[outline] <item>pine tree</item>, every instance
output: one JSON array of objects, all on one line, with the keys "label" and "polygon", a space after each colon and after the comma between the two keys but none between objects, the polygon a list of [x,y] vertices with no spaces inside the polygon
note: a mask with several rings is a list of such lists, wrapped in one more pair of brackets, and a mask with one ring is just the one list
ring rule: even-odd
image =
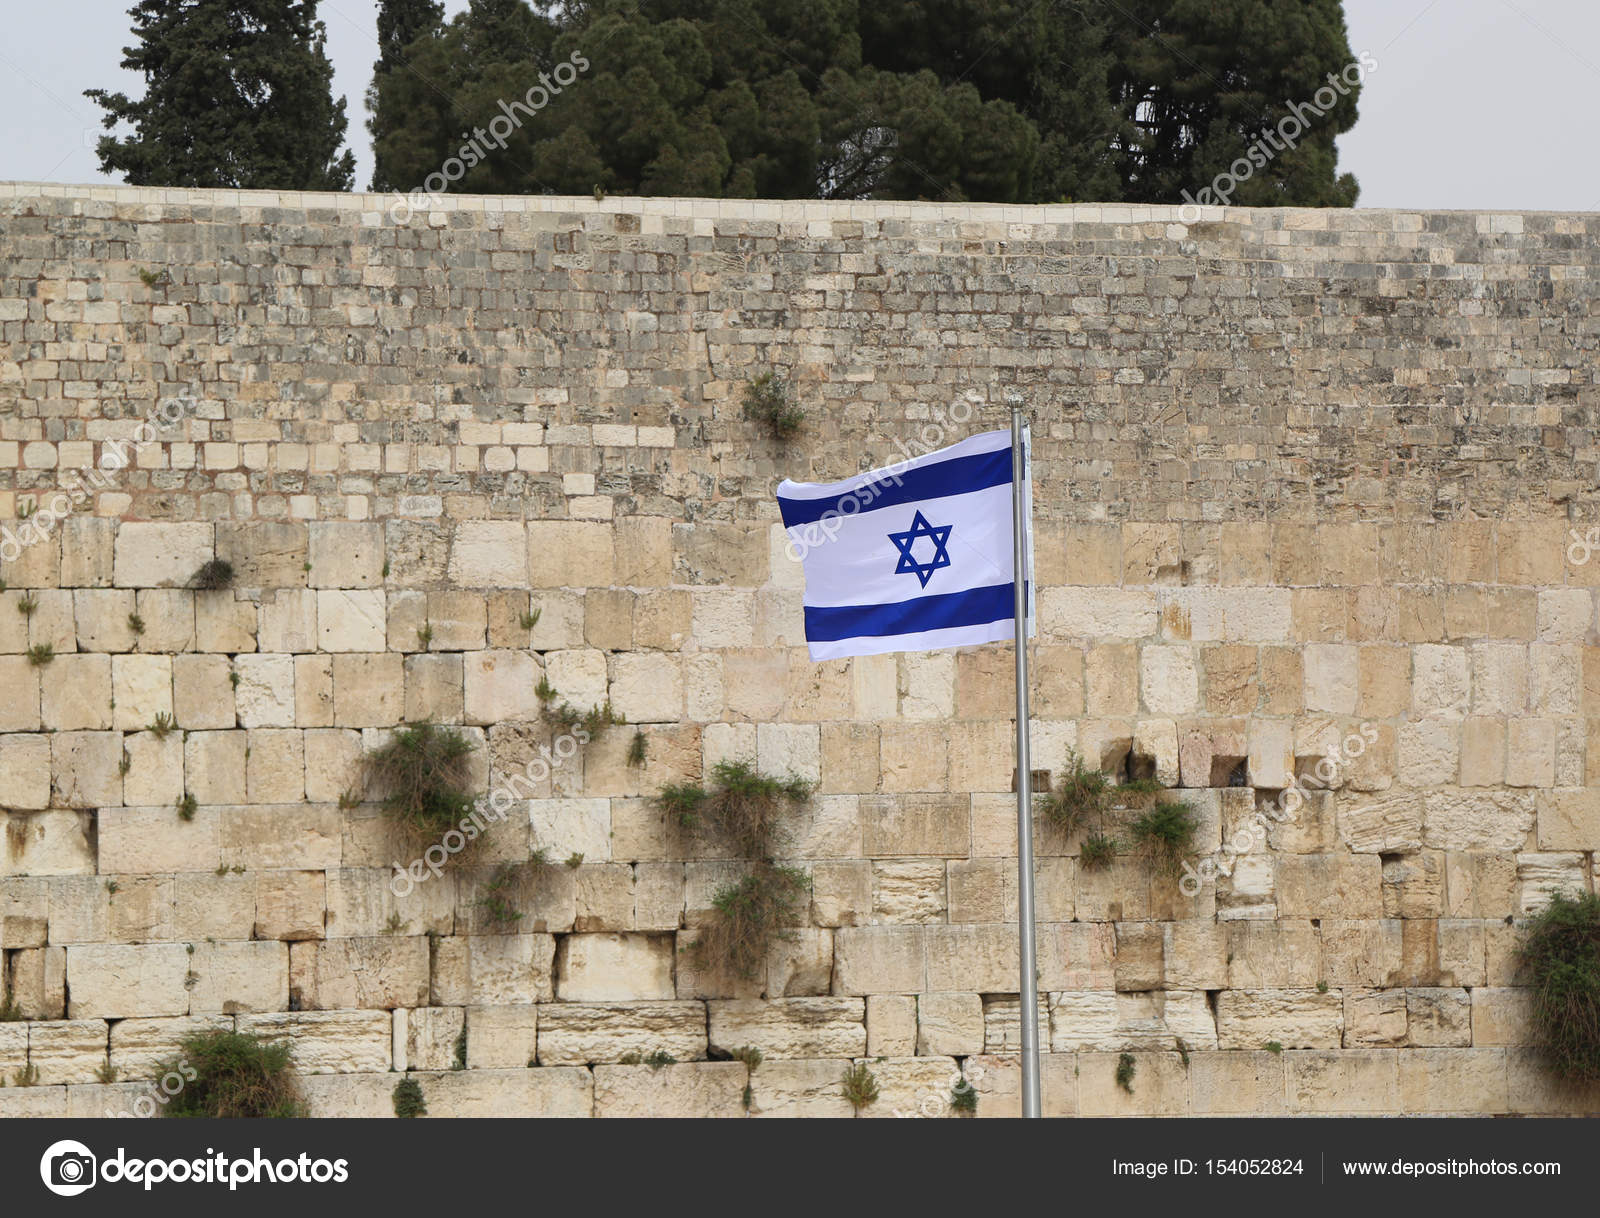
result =
[{"label": "pine tree", "polygon": [[438,35],[443,24],[444,8],[440,0],[381,0],[377,20],[377,33],[380,55],[374,66],[373,80],[367,91],[366,102],[371,115],[366,125],[373,140],[375,162],[371,188],[376,191],[395,189],[402,184],[391,163],[394,155],[391,139],[402,126],[394,105],[384,104],[397,90],[392,78],[394,74],[409,70],[406,60],[407,49],[420,38]]},{"label": "pine tree", "polygon": [[132,124],[131,136],[103,136],[96,147],[103,172],[120,173],[133,185],[308,190],[349,190],[354,180],[354,155],[340,149],[347,127],[344,100],[331,97],[333,69],[325,53],[325,27],[317,16],[318,0],[142,0],[129,10],[137,45],[124,48],[122,67],[143,74],[146,88],[142,99],[96,89],[85,93],[105,110],[104,125]]}]

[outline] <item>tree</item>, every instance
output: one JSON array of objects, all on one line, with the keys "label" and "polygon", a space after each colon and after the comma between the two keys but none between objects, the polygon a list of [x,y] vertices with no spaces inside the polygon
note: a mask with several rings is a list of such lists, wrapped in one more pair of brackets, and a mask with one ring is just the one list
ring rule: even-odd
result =
[{"label": "tree", "polygon": [[1209,187],[1221,175],[1234,203],[1246,205],[1352,206],[1357,196],[1354,175],[1336,173],[1335,137],[1354,125],[1361,77],[1371,61],[1356,72],[1339,0],[1123,0],[1115,40],[1122,46],[1110,82],[1115,103],[1133,133],[1117,150],[1117,166],[1128,201],[1171,203]]},{"label": "tree", "polygon": [[85,92],[104,109],[104,126],[131,123],[134,133],[124,138],[103,135],[96,148],[103,172],[123,174],[132,185],[348,191],[353,183],[354,154],[339,151],[346,131],[345,101],[332,99],[332,66],[325,53],[325,27],[317,16],[318,0],[142,0],[129,10],[137,45],[124,48],[123,68],[142,73],[146,85],[142,99],[96,89]]},{"label": "tree", "polygon": [[[435,37],[418,37],[374,83],[374,128],[387,181],[466,191],[655,194],[805,198],[909,198],[1027,202],[1070,200],[1181,202],[1254,153],[1232,185],[1239,202],[1327,205],[1353,202],[1356,183],[1335,171],[1334,137],[1354,122],[1357,88],[1346,84],[1295,140],[1255,146],[1269,122],[1275,126],[1351,61],[1339,0],[944,0],[574,0],[530,6],[527,0],[473,0]],[[582,57],[582,80],[551,88],[549,75]],[[503,116],[525,99],[512,130]]]},{"label": "tree", "polygon": [[377,20],[377,34],[380,56],[374,65],[374,77],[365,97],[371,114],[366,126],[373,140],[375,162],[371,188],[378,191],[396,188],[403,182],[393,171],[389,160],[398,154],[392,140],[402,125],[392,106],[383,106],[384,97],[396,91],[388,83],[389,74],[407,70],[405,61],[407,48],[421,38],[438,36],[443,23],[444,9],[440,0],[381,0]]}]

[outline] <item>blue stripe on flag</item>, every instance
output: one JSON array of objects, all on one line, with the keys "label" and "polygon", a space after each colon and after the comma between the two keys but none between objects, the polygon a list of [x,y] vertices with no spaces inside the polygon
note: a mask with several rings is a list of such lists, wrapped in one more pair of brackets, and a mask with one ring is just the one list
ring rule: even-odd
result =
[{"label": "blue stripe on flag", "polygon": [[807,498],[778,497],[785,528],[816,522],[830,511],[842,515],[838,505],[846,499],[857,501],[860,511],[979,491],[1012,482],[1012,454],[1008,448],[956,458],[907,470],[835,495]]},{"label": "blue stripe on flag", "polygon": [[804,607],[806,640],[813,642],[837,641],[860,636],[889,636],[980,624],[1011,618],[1014,613],[1014,588],[1011,582],[957,592],[919,597],[898,603],[827,607]]}]

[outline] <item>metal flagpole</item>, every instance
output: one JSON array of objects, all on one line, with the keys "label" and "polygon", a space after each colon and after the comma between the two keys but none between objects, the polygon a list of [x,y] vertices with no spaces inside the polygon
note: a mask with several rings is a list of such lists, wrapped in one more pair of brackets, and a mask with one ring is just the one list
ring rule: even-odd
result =
[{"label": "metal flagpole", "polygon": [[1011,422],[1013,490],[1014,582],[1018,860],[1018,896],[1020,960],[1022,1115],[1029,1118],[1041,1117],[1040,1066],[1037,1021],[1037,965],[1035,922],[1032,797],[1029,731],[1030,722],[1027,647],[1028,587],[1032,572],[1028,569],[1027,532],[1030,524],[1024,491],[1026,474],[1025,427],[1021,406],[1013,404]]}]

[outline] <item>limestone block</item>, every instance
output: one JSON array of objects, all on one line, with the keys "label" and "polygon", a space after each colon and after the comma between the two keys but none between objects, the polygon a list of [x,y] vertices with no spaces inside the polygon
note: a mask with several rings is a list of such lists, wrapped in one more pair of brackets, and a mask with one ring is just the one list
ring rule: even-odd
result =
[{"label": "limestone block", "polygon": [[539,1065],[582,1065],[594,1063],[615,1063],[632,1053],[645,1057],[661,1051],[683,1062],[704,1059],[707,1051],[707,1025],[705,1003],[693,1002],[631,1002],[600,1004],[558,1002],[541,1006],[538,1042]]},{"label": "limestone block", "polygon": [[[0,1119],[54,1117],[64,1117],[68,1116],[67,1099],[69,1089],[65,1087],[42,1087],[0,1089]],[[4,1052],[0,1049],[0,1063],[5,1061]],[[16,1068],[21,1069],[23,1064],[19,1061]]]},{"label": "limestone block", "polygon": [[95,1082],[107,1063],[107,1024],[100,1019],[36,1022],[28,1026],[28,1062],[38,1073],[37,1085],[46,1086]]},{"label": "limestone block", "polygon": [[109,1059],[120,1080],[150,1080],[158,1078],[164,1069],[181,1058],[183,1041],[188,1036],[212,1030],[233,1030],[234,1021],[231,1016],[213,1015],[121,1019],[109,1024]]},{"label": "limestone block", "polygon": [[[438,878],[425,871],[425,879],[409,888],[397,884],[405,894],[397,896],[390,881],[395,872],[392,867],[336,868],[327,871],[325,884],[326,916],[323,923],[327,937],[362,938],[390,934],[410,936],[429,934],[446,935],[454,932],[457,874],[446,870]],[[457,996],[451,1005],[464,1005],[466,1000]]]},{"label": "limestone block", "polygon": [[1261,1050],[1252,1052],[1230,1051],[1191,1054],[1189,1071],[1193,1108],[1195,1115],[1278,1115],[1285,1109],[1283,1054]]},{"label": "limestone block", "polygon": [[1516,904],[1516,870],[1514,857],[1498,854],[1446,853],[1446,882],[1447,912],[1457,917],[1488,917],[1509,915]]},{"label": "limestone block", "polygon": [[1377,1049],[1335,1051],[1291,1051],[1284,1053],[1289,1111],[1327,1115],[1395,1112],[1398,1102],[1398,1059],[1404,1051]]},{"label": "limestone block", "polygon": [[289,949],[287,944],[276,942],[200,943],[191,958],[190,971],[197,978],[190,986],[192,1014],[280,1011],[289,1005]]},{"label": "limestone block", "polygon": [[531,1005],[475,1006],[467,1008],[467,1067],[474,1070],[523,1068],[535,1060],[538,1024],[538,1006]]},{"label": "limestone block", "polygon": [[[72,596],[74,623],[78,646],[88,652],[126,652],[134,647],[137,639],[129,620],[135,609],[135,593],[130,590],[78,590]],[[20,650],[26,634],[18,632],[16,649]]]},{"label": "limestone block", "polygon": [[870,921],[873,901],[873,880],[872,865],[864,861],[841,860],[837,861],[818,861],[812,867],[811,918],[816,925],[826,927],[855,926]]},{"label": "limestone block", "polygon": [[27,657],[20,655],[0,655],[0,684],[7,692],[6,698],[0,700],[0,731],[35,731],[41,724],[40,670],[31,665]]},{"label": "limestone block", "polygon": [[551,1000],[554,996],[553,973],[557,941],[549,934],[514,934],[442,939],[434,967],[434,1002],[469,1004],[512,1004]]},{"label": "limestone block", "polygon": [[404,660],[404,719],[408,722],[419,722],[426,719],[444,723],[459,722],[463,715],[464,668],[462,655],[407,655]]},{"label": "limestone block", "polygon": [[1408,1113],[1496,1114],[1510,1111],[1506,1054],[1503,1048],[1463,1048],[1421,1048],[1398,1053],[1400,1111]]},{"label": "limestone block", "polygon": [[1279,912],[1286,917],[1365,917],[1382,908],[1380,859],[1375,855],[1329,855],[1279,856],[1276,861],[1275,895]]},{"label": "limestone block", "polygon": [[322,938],[325,932],[325,914],[327,903],[325,873],[318,871],[261,871],[255,877],[255,903],[252,937],[256,939],[294,941]]},{"label": "limestone block", "polygon": [[291,654],[316,650],[320,636],[317,617],[318,593],[312,590],[280,587],[268,595],[264,595],[259,608],[258,649],[263,652]]},{"label": "limestone block", "polygon": [[[940,915],[938,906],[933,906],[934,915],[921,918],[883,919],[964,922],[1000,922],[1016,917],[1015,865],[1004,859],[981,859],[969,861],[953,861],[941,865],[940,881],[948,873],[948,919]],[[1050,877],[1040,884],[1041,894],[1052,907],[1041,916],[1053,921],[1059,916],[1071,917],[1073,883],[1070,872],[1072,859],[1052,858],[1037,864],[1038,873]],[[926,867],[930,864],[880,864],[874,866],[880,870],[898,867]],[[935,892],[942,906],[945,885],[941,883]],[[1057,898],[1065,900],[1065,909],[1055,903]],[[1066,874],[1058,874],[1057,869],[1064,866]]]},{"label": "limestone block", "polygon": [[113,543],[117,521],[78,514],[67,519],[61,526],[61,562],[59,576],[59,587],[107,587],[112,583],[113,567]]},{"label": "limestone block", "polygon": [[667,862],[640,862],[635,867],[634,896],[634,928],[638,930],[675,930],[682,924],[684,907],[684,870],[682,864]]},{"label": "limestone block", "polygon": [[123,737],[129,771],[123,777],[123,801],[129,804],[143,806],[174,805],[185,792],[184,741],[182,732],[174,732],[162,739],[152,732],[140,732]]},{"label": "limestone block", "polygon": [[1179,1116],[1189,1114],[1188,1075],[1177,1052],[1134,1052],[1135,1070],[1131,1093],[1116,1083],[1115,1078],[1121,1056],[1120,1052],[1089,1052],[1078,1055],[1078,1104],[1083,1116],[1119,1116],[1142,1115]]},{"label": "limestone block", "polygon": [[19,810],[43,809],[49,806],[51,789],[51,743],[49,737],[31,734],[0,735],[0,792],[4,792],[5,806]]},{"label": "limestone block", "polygon": [[1040,630],[1048,637],[1056,639],[1142,639],[1156,634],[1158,629],[1158,610],[1156,595],[1148,590],[1095,587],[1056,587],[1040,589],[1038,610]]},{"label": "limestone block", "polygon": [[[403,1063],[406,1069],[439,1071],[457,1068],[457,1048],[466,1028],[466,1014],[463,1007],[425,1007],[413,1010],[397,1010],[394,1014],[397,1046],[396,1053],[396,1068]],[[518,1065],[526,1066],[527,1059]]]},{"label": "limestone block", "polygon": [[258,620],[257,607],[252,601],[237,599],[233,592],[224,590],[200,593],[195,596],[195,646],[200,652],[237,653],[255,651]]},{"label": "limestone block", "polygon": [[251,521],[238,523],[219,522],[216,527],[216,555],[233,566],[236,586],[251,589],[280,589],[303,588],[307,580],[306,565],[309,561],[309,532],[307,524],[270,521]]},{"label": "limestone block", "polygon": [[930,862],[879,862],[873,864],[873,921],[877,923],[925,923],[945,921],[945,867],[942,861]]},{"label": "limestone block", "polygon": [[[369,589],[382,587],[385,547],[382,525],[370,522],[334,521],[312,521],[309,526],[309,559],[311,568],[306,581],[313,589]],[[373,650],[364,647],[353,650]]]},{"label": "limestone block", "polygon": [[182,589],[141,589],[136,592],[135,611],[145,624],[145,632],[138,637],[138,650],[148,653],[176,653],[193,649],[195,638],[194,592]]},{"label": "limestone block", "polygon": [[237,657],[233,665],[240,678],[233,694],[240,726],[250,728],[295,726],[296,720],[295,681],[295,665],[293,656],[281,654],[252,654]]},{"label": "limestone block", "polygon": [[1407,1044],[1434,1047],[1467,1047],[1471,1042],[1471,1003],[1469,990],[1460,988],[1407,988],[1405,997],[1408,1021]]},{"label": "limestone block", "polygon": [[632,723],[677,722],[683,717],[683,682],[680,664],[674,656],[658,653],[615,654],[611,658],[611,698],[615,709]]},{"label": "limestone block", "polygon": [[563,1001],[602,1002],[642,999],[669,999],[674,997],[672,938],[664,935],[624,934],[588,934],[568,936],[561,941],[556,960],[556,993]]},{"label": "limestone block", "polygon": [[875,1057],[888,1056],[908,1056],[915,1053],[917,1030],[917,999],[910,995],[868,995],[865,999],[868,1055]]},{"label": "limestone block", "polygon": [[457,524],[451,546],[449,576],[451,582],[463,587],[478,588],[528,588],[528,539],[526,526],[520,521],[467,520]]},{"label": "limestone block", "polygon": [[865,1009],[863,998],[812,997],[765,1000],[751,999],[714,1000],[708,1003],[709,1045],[713,1052],[730,1053],[747,1046],[758,1047],[767,1058],[855,1057],[866,1053]]},{"label": "limestone block", "polygon": [[1412,713],[1421,716],[1438,715],[1459,717],[1467,713],[1470,706],[1471,684],[1468,652],[1462,647],[1424,644],[1413,648]]},{"label": "limestone block", "polygon": [[966,857],[970,848],[971,828],[971,810],[969,797],[958,795],[923,794],[862,798],[860,806],[864,853],[869,857],[941,856],[948,857]]},{"label": "limestone block", "polygon": [[1516,850],[1525,846],[1536,821],[1535,798],[1533,792],[1445,788],[1426,792],[1423,796],[1423,843],[1430,848],[1461,851],[1480,850]]},{"label": "limestone block", "polygon": [[67,947],[67,980],[70,996],[68,1015],[70,1019],[117,1018],[189,1014],[190,994],[185,982],[189,969],[189,956],[181,944],[114,945],[110,944],[81,944]]},{"label": "limestone block", "polygon": [[[1542,793],[1537,797],[1537,844],[1541,851],[1589,851],[1600,849],[1600,792],[1590,788],[1568,788]],[[0,760],[5,756],[5,738],[0,738]]]},{"label": "limestone block", "polygon": [[49,810],[45,811],[0,813],[5,828],[5,841],[0,850],[0,875],[62,876],[67,875],[92,875],[97,867],[92,817],[73,811]]},{"label": "limestone block", "polygon": [[358,591],[333,589],[317,591],[318,650],[330,652],[382,652],[386,646],[387,623],[385,595],[381,589]]},{"label": "limestone block", "polygon": [[114,584],[118,587],[148,588],[185,586],[201,566],[215,557],[214,526],[208,523],[165,523],[123,522],[117,530],[114,547]]},{"label": "limestone block", "polygon": [[248,733],[241,731],[189,731],[184,736],[184,778],[187,789],[201,805],[242,804],[246,799],[246,752]]},{"label": "limestone block", "polygon": [[474,1070],[418,1075],[431,1116],[472,1118],[537,1117],[575,1118],[593,1116],[594,1090],[588,1070],[574,1068],[545,1068],[513,1070]]},{"label": "limestone block", "polygon": [[1345,1009],[1344,1046],[1351,1047],[1382,1045],[1397,1045],[1405,1043],[1407,1032],[1406,994],[1404,990],[1345,991],[1344,999]]},{"label": "limestone block", "polygon": [[217,814],[213,808],[201,807],[192,822],[181,821],[171,806],[151,808],[101,808],[97,819],[98,837],[98,871],[105,875],[139,875],[164,872],[213,870],[222,862]]},{"label": "limestone block", "polygon": [[778,942],[769,954],[767,965],[766,994],[771,998],[827,995],[830,991],[833,966],[833,941],[831,930],[805,927],[794,930],[791,936]]},{"label": "limestone block", "polygon": [[648,1066],[599,1065],[594,1068],[594,1116],[602,1117],[744,1117],[743,1097],[749,1074],[742,1062],[686,1062],[655,1068]]},{"label": "limestone block", "polygon": [[389,1011],[363,1010],[333,1010],[245,1014],[238,1016],[237,1029],[272,1042],[286,1041],[291,1045],[293,1065],[301,1074],[346,1074],[389,1071],[392,1059],[392,1017]]},{"label": "limestone block", "polygon": [[1358,649],[1353,645],[1312,643],[1305,647],[1303,655],[1305,709],[1350,715],[1355,713],[1359,683],[1358,672]]},{"label": "limestone block", "polygon": [[1229,989],[1219,993],[1217,1005],[1217,1036],[1219,1048],[1259,1050],[1274,1041],[1285,1048],[1337,1048],[1341,1045],[1345,1017],[1342,997],[1336,990],[1323,993],[1313,989],[1286,989],[1264,990]]},{"label": "limestone block", "polygon": [[464,707],[467,722],[474,724],[492,724],[510,720],[537,720],[541,717],[542,707],[535,693],[542,676],[538,659],[523,651],[485,651],[468,653],[463,656],[465,678]]},{"label": "limestone block", "polygon": [[[991,1054],[1020,1053],[1022,1028],[1021,1015],[1021,1003],[1019,998],[989,996],[982,1000],[984,1043],[983,1051]],[[1048,1047],[1050,1039],[1049,997],[1040,996],[1037,1006],[1035,1027],[1041,1046]],[[970,1051],[962,1049],[961,1057]]]},{"label": "limestone block", "polygon": [[635,595],[631,592],[621,589],[592,589],[585,594],[583,638],[589,647],[608,652],[627,652],[633,649],[633,624]]},{"label": "limestone block", "polygon": [[[860,926],[839,928],[834,935],[835,968],[834,991],[846,995],[892,994],[914,994],[924,990],[926,973],[923,956],[925,928],[921,926]],[[961,985],[962,989],[978,989],[971,985]]]},{"label": "limestone block", "polygon": [[1554,893],[1560,891],[1574,897],[1587,889],[1583,855],[1563,853],[1535,853],[1529,852],[1516,855],[1517,913],[1525,915],[1539,911],[1545,907]]},{"label": "limestone block", "polygon": [[531,584],[535,589],[609,587],[615,582],[614,533],[608,524],[574,521],[549,520],[530,522],[527,528],[528,571]]},{"label": "limestone block", "polygon": [[1002,993],[1015,989],[1018,952],[1015,925],[985,925],[927,926],[924,940],[927,971],[926,991]]},{"label": "limestone block", "polygon": [[304,799],[305,776],[302,732],[292,729],[257,729],[247,733],[246,787],[248,800],[253,804],[290,803]]},{"label": "limestone block", "polygon": [[576,869],[575,911],[573,929],[580,932],[633,930],[634,897],[633,892],[633,868],[627,864],[585,863]]},{"label": "limestone block", "polygon": [[750,1115],[755,1116],[778,1117],[853,1117],[854,1110],[843,1094],[842,1078],[852,1063],[846,1058],[810,1060],[782,1060],[764,1061],[750,1076],[751,1098]]},{"label": "limestone block", "polygon": [[[334,678],[335,657],[327,654],[313,654],[294,656],[295,688],[295,722],[300,727],[331,727],[336,722]],[[381,685],[377,688],[364,691],[379,699],[392,698],[392,689]],[[364,670],[360,664],[350,666],[350,670],[359,674]]]},{"label": "limestone block", "polygon": [[[389,1010],[429,1005],[429,943],[420,937],[387,937],[371,939],[330,939],[289,944],[289,992],[301,1010],[323,1010],[369,1008]],[[459,1005],[447,1001],[440,1005]]]},{"label": "limestone block", "polygon": [[41,674],[41,711],[44,728],[55,731],[106,730],[113,726],[111,670],[111,656],[86,654],[59,655],[49,663],[48,672]]},{"label": "limestone block", "polygon": [[24,948],[12,953],[9,975],[3,982],[9,986],[9,994],[24,1019],[56,1020],[65,1017],[65,951],[60,946]]},{"label": "limestone block", "polygon": [[1555,785],[1556,721],[1548,719],[1518,717],[1507,721],[1506,785],[1514,787],[1551,787]]},{"label": "limestone block", "polygon": [[1387,857],[1382,862],[1384,913],[1387,918],[1438,918],[1444,911],[1444,865],[1442,855],[1432,852]]},{"label": "limestone block", "polygon": [[1196,710],[1199,688],[1195,649],[1184,646],[1144,646],[1140,654],[1140,683],[1143,703],[1146,709],[1158,715],[1186,714]]},{"label": "limestone block", "polygon": [[1293,772],[1294,762],[1291,725],[1285,721],[1252,719],[1249,726],[1247,766],[1250,786],[1274,790],[1288,787]]},{"label": "limestone block", "polygon": [[[232,728],[235,724],[235,695],[230,677],[232,666],[227,656],[189,654],[171,657],[172,683],[172,710],[179,726],[188,731]],[[123,703],[119,697],[119,713]]]},{"label": "limestone block", "polygon": [[399,721],[403,706],[403,659],[399,654],[378,652],[334,655],[332,672],[334,725],[350,728],[391,726]]}]

